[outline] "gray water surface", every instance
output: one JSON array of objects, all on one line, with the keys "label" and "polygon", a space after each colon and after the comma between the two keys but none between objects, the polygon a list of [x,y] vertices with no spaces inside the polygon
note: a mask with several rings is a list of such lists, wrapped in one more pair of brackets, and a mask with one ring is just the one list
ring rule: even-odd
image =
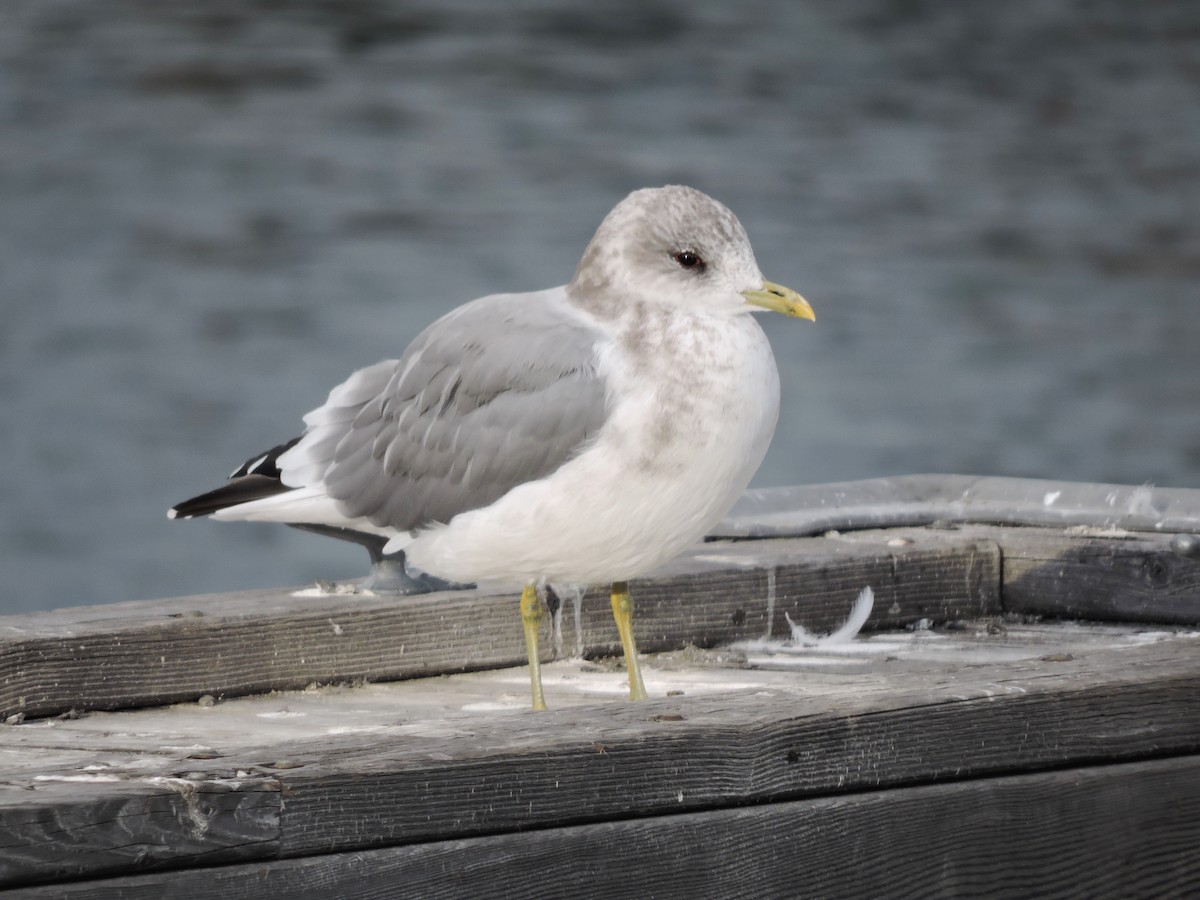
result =
[{"label": "gray water surface", "polygon": [[0,612],[305,582],[363,574],[361,551],[280,527],[165,520],[170,504],[214,485],[247,456],[299,431],[301,416],[353,369],[392,355],[439,313],[485,292],[538,289],[566,281],[598,221],[629,189],[671,182],[690,183],[727,203],[745,223],[766,276],[804,292],[819,313],[817,325],[765,318],[784,379],[784,414],[758,487],[936,471],[1200,487],[1200,4],[1045,3],[764,2],[495,3],[157,2],[150,0],[9,0],[0,14],[0,325]]}]

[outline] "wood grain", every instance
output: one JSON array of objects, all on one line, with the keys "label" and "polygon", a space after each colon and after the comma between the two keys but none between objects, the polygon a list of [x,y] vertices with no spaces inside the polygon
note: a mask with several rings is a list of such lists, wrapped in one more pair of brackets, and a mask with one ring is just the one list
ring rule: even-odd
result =
[{"label": "wood grain", "polygon": [[1171,550],[1171,535],[1131,534],[1115,537],[1018,528],[991,530],[990,535],[1002,545],[1004,557],[1004,606],[1009,610],[1064,618],[1193,624],[1200,623],[1200,560],[1186,558]]},{"label": "wood grain", "polygon": [[803,896],[838,897],[1076,897],[1195,896],[1200,890],[1200,758],[1190,757],[969,781],[603,823],[274,862],[235,865],[213,870],[154,874],[12,892],[20,900],[69,897],[183,900],[284,896],[321,900],[333,896],[352,900],[402,895],[428,898],[581,897],[733,898]]},{"label": "wood grain", "polygon": [[35,794],[0,790],[0,886],[171,866],[205,865],[275,856],[278,852],[280,797],[279,784],[248,778],[237,784],[194,781],[183,778],[154,778],[145,780],[123,779],[108,784],[83,781],[38,782]]}]

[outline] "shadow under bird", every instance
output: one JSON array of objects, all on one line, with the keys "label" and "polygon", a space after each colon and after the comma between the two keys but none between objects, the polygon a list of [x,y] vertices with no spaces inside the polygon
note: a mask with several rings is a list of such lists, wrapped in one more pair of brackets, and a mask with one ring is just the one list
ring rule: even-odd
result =
[{"label": "shadow under bird", "polygon": [[[525,584],[520,603],[535,709],[545,709],[538,655],[539,587],[551,582],[611,585],[611,605],[626,659],[631,700],[646,697],[635,644],[628,581],[671,559],[714,527],[744,490],[766,453],[779,413],[779,378],[770,345],[751,313],[765,309],[813,321],[813,310],[800,294],[763,279],[741,223],[726,207],[691,187],[669,186],[633,192],[604,218],[567,285],[537,292],[490,295],[454,309],[425,329],[398,358],[361,369],[331,391],[324,405],[306,415],[303,435],[249,459],[221,487],[174,506],[169,516],[279,522],[364,544],[376,565],[370,584],[376,590],[423,591],[452,582],[504,581]],[[405,573],[404,556],[421,574]]]}]

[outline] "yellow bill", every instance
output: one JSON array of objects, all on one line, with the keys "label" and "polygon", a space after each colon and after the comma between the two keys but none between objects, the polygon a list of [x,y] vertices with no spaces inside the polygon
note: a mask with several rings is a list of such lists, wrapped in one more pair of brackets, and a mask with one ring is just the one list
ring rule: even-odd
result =
[{"label": "yellow bill", "polygon": [[742,294],[749,304],[786,315],[806,319],[815,322],[815,313],[806,299],[798,293],[788,288],[765,280],[761,288],[743,291]]}]

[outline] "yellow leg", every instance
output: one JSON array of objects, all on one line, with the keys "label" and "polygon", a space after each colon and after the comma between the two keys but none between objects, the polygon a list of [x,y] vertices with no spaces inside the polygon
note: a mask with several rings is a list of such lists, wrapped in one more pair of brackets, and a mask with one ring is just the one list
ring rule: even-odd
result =
[{"label": "yellow leg", "polygon": [[543,614],[541,603],[534,584],[527,584],[522,593],[520,606],[528,657],[532,696],[532,706],[535,711],[546,710],[542,687],[538,643],[538,629]]},{"label": "yellow leg", "polygon": [[624,651],[630,686],[630,700],[647,700],[647,694],[643,683],[632,624],[633,603],[626,582],[614,582],[612,586],[611,601],[614,616]]}]

